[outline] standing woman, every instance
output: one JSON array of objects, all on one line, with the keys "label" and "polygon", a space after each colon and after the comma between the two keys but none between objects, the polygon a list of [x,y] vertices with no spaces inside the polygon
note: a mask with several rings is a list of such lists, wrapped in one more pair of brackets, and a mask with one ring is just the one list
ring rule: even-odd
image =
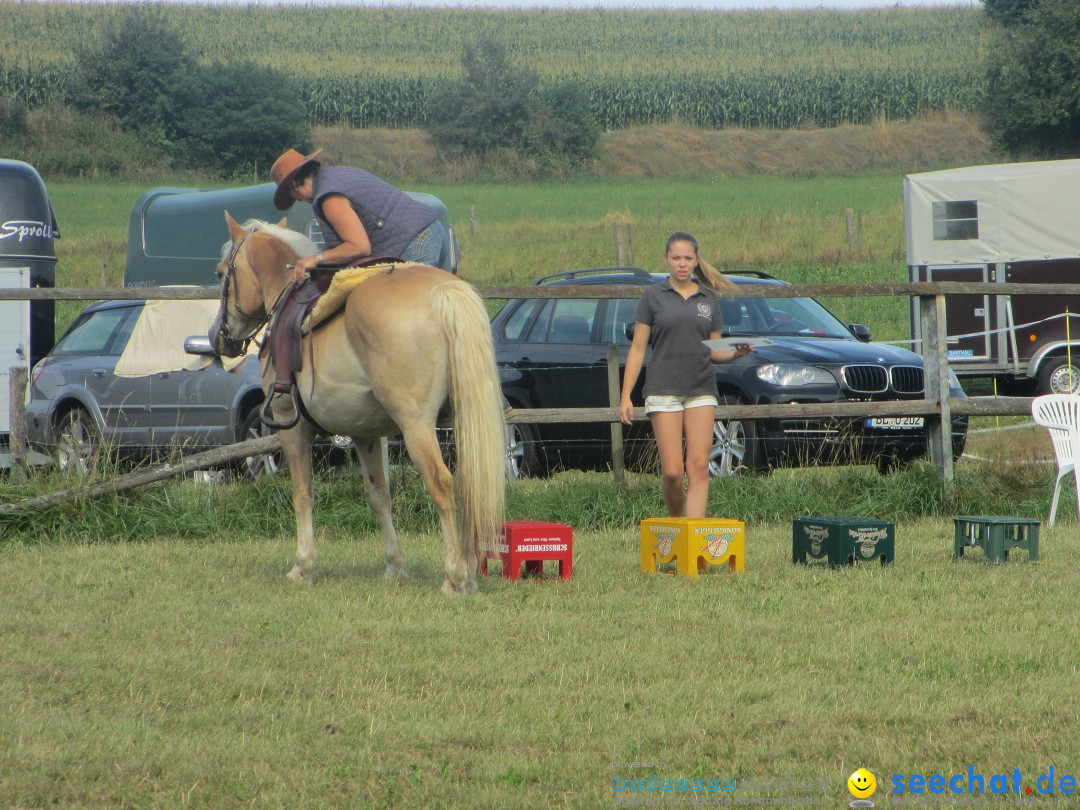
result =
[{"label": "standing woman", "polygon": [[749,344],[738,344],[734,350],[711,351],[702,340],[720,338],[722,324],[717,293],[737,287],[699,257],[698,242],[688,233],[676,232],[668,238],[664,257],[670,274],[667,279],[644,289],[635,314],[636,326],[626,364],[620,402],[620,418],[626,425],[633,422],[631,395],[641,371],[651,337],[653,350],[644,386],[646,410],[654,430],[662,468],[662,492],[670,517],[704,517],[708,493],[708,459],[713,440],[714,408],[718,405],[717,388],[712,363],[724,363],[750,353]]},{"label": "standing woman", "polygon": [[309,271],[321,265],[342,265],[371,256],[395,257],[437,267],[448,237],[435,209],[415,200],[389,183],[362,169],[346,166],[325,166],[314,159],[321,153],[321,149],[307,156],[291,148],[278,158],[270,169],[271,178],[277,185],[273,201],[279,210],[286,210],[297,200],[311,203],[318,218],[325,242],[325,249],[320,253],[298,259],[294,265],[296,282],[302,282]]}]

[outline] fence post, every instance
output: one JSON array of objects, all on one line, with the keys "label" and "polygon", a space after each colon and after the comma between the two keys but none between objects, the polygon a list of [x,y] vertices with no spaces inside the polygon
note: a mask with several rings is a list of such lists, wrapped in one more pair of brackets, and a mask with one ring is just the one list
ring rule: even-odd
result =
[{"label": "fence post", "polygon": [[622,223],[616,221],[613,224],[616,252],[616,262],[618,266],[626,266],[625,255],[625,249],[623,236]]},{"label": "fence post", "polygon": [[470,207],[470,234],[475,236],[478,230],[478,214],[475,204]]},{"label": "fence post", "polygon": [[[625,470],[623,437],[621,421],[617,420],[610,424],[612,447],[612,469],[615,481],[619,485],[625,483]],[[607,367],[607,372],[609,404],[618,411],[621,395],[620,389],[618,348],[615,343],[608,344]]]},{"label": "fence post", "polygon": [[10,425],[9,436],[10,474],[13,481],[20,482],[25,481],[29,472],[29,466],[27,460],[27,448],[25,415],[26,391],[28,383],[28,369],[22,365],[9,368],[9,405]]},{"label": "fence post", "polygon": [[853,217],[853,210],[849,208],[845,210],[845,226],[849,252],[853,256],[856,252],[855,231]]},{"label": "fence post", "polygon": [[938,415],[925,418],[929,457],[946,480],[952,480],[953,474],[951,410],[949,402],[945,295],[920,295],[919,299],[922,339],[922,353],[924,364],[924,385],[925,397],[937,403]]}]

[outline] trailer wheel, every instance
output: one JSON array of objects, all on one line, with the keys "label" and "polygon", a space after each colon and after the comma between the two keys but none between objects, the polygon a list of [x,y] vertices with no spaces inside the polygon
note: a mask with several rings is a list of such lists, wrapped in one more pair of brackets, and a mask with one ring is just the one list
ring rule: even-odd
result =
[{"label": "trailer wheel", "polygon": [[1039,373],[1039,392],[1045,394],[1075,394],[1080,393],[1080,366],[1076,360],[1071,365],[1066,357],[1053,357],[1046,360]]}]

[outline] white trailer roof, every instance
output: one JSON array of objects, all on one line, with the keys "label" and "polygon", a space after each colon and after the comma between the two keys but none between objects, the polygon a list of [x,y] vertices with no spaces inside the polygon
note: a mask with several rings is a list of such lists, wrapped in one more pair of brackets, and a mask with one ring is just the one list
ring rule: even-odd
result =
[{"label": "white trailer roof", "polygon": [[1080,257],[1080,159],[979,166],[908,175],[904,181],[904,207],[908,265],[949,265],[961,263],[991,263]]}]

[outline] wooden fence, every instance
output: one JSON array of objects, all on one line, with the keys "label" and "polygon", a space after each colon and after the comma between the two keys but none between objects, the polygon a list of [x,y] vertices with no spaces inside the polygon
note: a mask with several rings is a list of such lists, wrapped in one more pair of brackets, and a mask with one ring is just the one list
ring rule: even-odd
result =
[{"label": "wooden fence", "polygon": [[[953,473],[951,417],[956,416],[1030,415],[1031,397],[975,397],[960,399],[948,397],[947,338],[945,328],[945,295],[1080,295],[1080,284],[1019,284],[943,282],[910,282],[867,285],[825,284],[755,285],[743,295],[732,293],[729,297],[767,298],[885,296],[913,296],[919,299],[924,369],[924,398],[916,400],[764,405],[729,405],[716,408],[716,418],[764,419],[787,418],[921,416],[926,420],[930,457],[944,477],[950,480]],[[0,300],[95,300],[112,299],[141,300],[151,299],[186,300],[219,298],[219,289],[214,287],[40,288],[0,290]],[[618,409],[617,359],[612,369],[609,351],[609,406],[605,408],[549,409],[515,409],[507,416],[510,423],[605,422],[612,425],[613,449],[621,449],[621,432]],[[638,298],[641,287],[622,285],[563,285],[491,286],[475,285],[477,292],[486,299],[541,298]],[[643,407],[635,411],[635,419],[645,420]],[[621,466],[621,452],[615,464],[617,476]]]}]

